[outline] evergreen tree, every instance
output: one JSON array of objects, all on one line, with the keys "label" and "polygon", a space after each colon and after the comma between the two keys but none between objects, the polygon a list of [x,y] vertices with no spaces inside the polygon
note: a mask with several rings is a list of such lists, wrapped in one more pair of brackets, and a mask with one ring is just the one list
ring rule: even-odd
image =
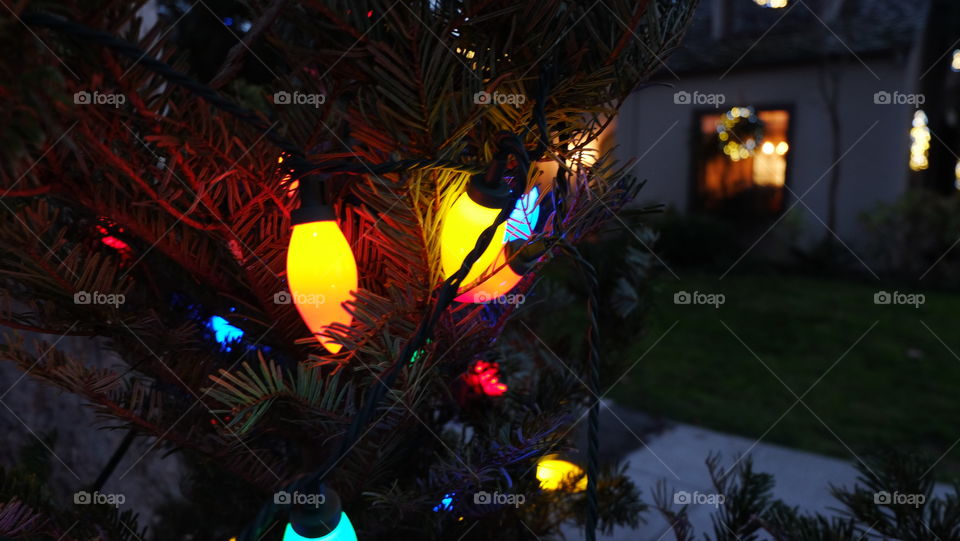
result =
[{"label": "evergreen tree", "polygon": [[[568,368],[548,365],[528,336],[512,331],[518,304],[451,302],[481,251],[474,249],[455,273],[441,264],[443,221],[474,175],[509,185],[511,196],[497,216],[502,221],[535,186],[542,220],[524,224],[524,211],[507,225],[519,231],[512,258],[532,265],[511,294],[533,296],[533,274],[556,258],[574,259],[594,279],[575,246],[631,200],[638,186],[609,156],[585,157],[626,96],[655,69],[680,38],[695,2],[606,0],[593,3],[546,0],[250,2],[234,6],[250,26],[200,5],[192,8],[211,24],[190,16],[179,29],[177,16],[147,29],[138,17],[141,1],[17,1],[0,15],[4,78],[0,186],[0,323],[9,329],[0,352],[33,377],[83,397],[104,418],[185,457],[198,469],[187,524],[158,538],[279,538],[291,507],[273,503],[278,491],[320,481],[336,490],[361,539],[518,539],[557,533],[565,520],[598,525],[636,524],[641,507],[636,490],[616,469],[594,470],[586,492],[540,490],[535,474],[538,458],[569,446],[571,432],[597,398],[582,380],[593,380],[595,352],[570,352]],[[320,338],[342,348],[333,354],[313,336],[289,299],[285,265],[294,210],[321,200],[328,202],[355,258],[360,282],[348,306],[353,322],[327,327]],[[134,539],[142,536],[129,513],[73,507],[49,499],[22,471],[5,473],[0,533],[12,539]],[[127,364],[120,370],[97,368],[48,342],[31,348],[19,331],[98,337]],[[490,397],[465,378],[479,360],[498,364],[510,391]],[[477,505],[472,496],[482,491],[524,494],[524,506]],[[205,35],[214,45],[226,32],[237,40],[219,56],[204,50]],[[242,337],[228,343],[217,342],[216,316]],[[503,235],[491,225],[479,238],[479,249]],[[331,264],[330,252],[308,253],[317,269]]]}]

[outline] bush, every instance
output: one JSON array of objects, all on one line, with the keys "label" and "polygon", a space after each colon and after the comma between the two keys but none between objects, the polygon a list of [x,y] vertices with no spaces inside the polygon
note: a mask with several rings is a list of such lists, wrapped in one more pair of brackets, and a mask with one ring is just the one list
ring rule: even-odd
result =
[{"label": "bush", "polygon": [[728,267],[742,251],[736,227],[730,223],[717,218],[703,215],[681,215],[673,211],[667,211],[654,226],[659,232],[660,238],[655,250],[668,265],[705,267],[714,268]]},{"label": "bush", "polygon": [[916,189],[907,191],[900,199],[892,203],[884,203],[860,216],[868,233],[868,246],[880,270],[890,273],[901,279],[912,280],[922,279],[945,286],[960,286],[960,250],[954,249],[960,227],[960,195],[946,197],[927,190]]}]

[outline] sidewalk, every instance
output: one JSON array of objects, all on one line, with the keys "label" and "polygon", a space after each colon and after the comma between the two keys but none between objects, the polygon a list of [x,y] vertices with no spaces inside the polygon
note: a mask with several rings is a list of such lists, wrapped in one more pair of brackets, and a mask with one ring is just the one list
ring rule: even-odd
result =
[{"label": "sidewalk", "polygon": [[[791,506],[797,506],[802,513],[820,513],[827,516],[838,516],[841,505],[830,495],[830,486],[853,486],[859,475],[852,462],[783,447],[680,423],[657,423],[645,415],[622,408],[608,402],[602,412],[601,448],[606,450],[604,459],[618,458],[621,463],[628,463],[627,474],[642,492],[642,499],[650,504],[658,481],[665,480],[668,496],[680,491],[714,494],[705,461],[710,453],[720,453],[722,466],[729,466],[740,456],[747,453],[753,458],[754,471],[773,474],[775,483],[772,496]],[[598,535],[603,541],[671,541],[675,539],[665,519],[653,508],[643,515],[648,521],[635,530],[617,529],[610,536]],[[702,539],[704,534],[714,537],[710,516],[715,510],[713,505],[690,505],[688,513],[697,539]],[[582,533],[568,528],[567,539],[582,539]],[[949,491],[946,485],[938,484],[933,493],[939,495]]]},{"label": "sidewalk", "polygon": [[[773,496],[790,505],[798,506],[802,512],[818,512],[831,515],[839,505],[829,492],[830,484],[853,486],[858,473],[850,462],[786,448],[683,424],[676,424],[647,442],[648,447],[639,449],[627,455],[624,460],[629,463],[627,473],[643,492],[645,501],[651,500],[653,487],[662,479],[666,480],[669,495],[679,491],[708,494],[714,493],[704,461],[709,454],[720,452],[723,466],[729,466],[741,455],[748,453],[753,458],[755,471],[773,474],[775,481]],[[663,517],[654,510],[645,514],[648,522],[635,531],[620,531],[602,539],[610,541],[675,539]],[[712,505],[689,505],[689,516],[698,537],[705,533],[712,535],[713,529],[710,516],[715,510]]]}]

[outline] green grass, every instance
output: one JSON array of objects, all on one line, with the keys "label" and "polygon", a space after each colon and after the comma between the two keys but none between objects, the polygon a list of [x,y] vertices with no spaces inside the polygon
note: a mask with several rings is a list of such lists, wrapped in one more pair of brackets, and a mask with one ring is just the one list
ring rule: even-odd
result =
[{"label": "green grass", "polygon": [[[873,295],[880,287],[865,283],[781,275],[706,276],[682,272],[680,282],[670,277],[658,280],[652,295],[653,307],[643,322],[643,332],[619,332],[619,337],[608,334],[627,367],[649,351],[612,391],[610,396],[624,404],[673,419],[752,438],[850,459],[875,451],[894,448],[938,459],[960,438],[960,360],[950,350],[960,353],[960,335],[957,331],[960,295],[926,291],[926,303],[920,307],[873,304]],[[673,304],[673,294],[680,290],[725,294],[726,302],[720,307]],[[960,473],[960,443],[949,452],[938,468],[940,475]],[[784,384],[803,399],[804,407]]]}]

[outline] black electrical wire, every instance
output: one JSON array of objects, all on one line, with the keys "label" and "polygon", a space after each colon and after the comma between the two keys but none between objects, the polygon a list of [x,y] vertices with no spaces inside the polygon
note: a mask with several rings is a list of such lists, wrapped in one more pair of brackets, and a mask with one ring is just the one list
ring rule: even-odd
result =
[{"label": "black electrical wire", "polygon": [[230,114],[264,134],[264,138],[291,156],[284,161],[298,176],[323,172],[332,172],[362,174],[380,174],[413,169],[436,168],[455,170],[466,173],[476,173],[483,170],[473,166],[448,160],[426,159],[411,159],[373,164],[360,161],[332,161],[315,163],[305,159],[301,148],[281,135],[274,125],[268,123],[259,115],[222,96],[216,91],[148,54],[132,44],[107,33],[93,29],[61,17],[39,12],[22,14],[21,20],[28,25],[49,28],[88,41],[102,45],[122,55],[132,59],[138,64],[160,75],[170,82],[182,87],[219,109]]},{"label": "black electrical wire", "polygon": [[137,434],[136,429],[130,428],[127,432],[114,452],[91,487],[91,492],[99,492],[104,486],[132,444]]},{"label": "black electrical wire", "polygon": [[[146,53],[134,45],[107,33],[49,14],[36,12],[23,14],[20,20],[29,25],[48,28],[105,46],[141,65],[264,133],[264,138],[288,154],[286,162],[295,176],[326,172],[361,174],[379,174],[416,169],[437,168],[475,174],[484,171],[476,166],[446,160],[426,159],[411,159],[373,164],[360,161],[332,161],[316,163],[306,160],[300,147],[285,138],[259,115],[221,96],[218,92]],[[384,374],[368,395],[366,403],[351,424],[338,452],[330,457],[327,467],[290,484],[291,489],[320,482],[357,441],[360,429],[370,422],[379,403],[395,383],[402,369],[425,344],[443,311],[453,302],[462,281],[492,240],[497,228],[508,219],[524,190],[516,189],[493,223],[483,231],[459,270],[445,280],[438,291],[436,303],[425,315],[412,339],[407,343],[396,361]],[[532,159],[540,159],[549,144],[544,107],[553,68],[549,67],[541,71],[532,120],[525,133],[535,126],[540,133],[535,151],[529,154],[518,136],[497,136],[497,150],[500,155],[511,154],[519,161],[521,171],[528,171]],[[594,404],[590,411],[588,459],[588,512],[586,533],[589,541],[594,541],[598,514],[596,488],[598,445],[598,404]],[[591,314],[587,340],[590,347],[590,387],[596,394],[599,378],[599,363],[596,290],[597,286],[595,270],[577,253],[578,260],[585,268],[591,291],[588,304]],[[273,521],[278,506],[272,503],[262,508],[253,522],[238,538],[242,541],[258,539],[262,528]]]},{"label": "black electrical wire", "polygon": [[587,400],[592,400],[588,415],[587,456],[587,489],[586,493],[587,505],[587,517],[585,527],[586,541],[596,541],[596,532],[599,515],[598,497],[599,449],[600,370],[599,309],[599,284],[596,269],[574,245],[565,244],[566,251],[573,256],[588,286],[587,310],[589,319],[587,330],[588,365],[587,384],[590,396]]}]

